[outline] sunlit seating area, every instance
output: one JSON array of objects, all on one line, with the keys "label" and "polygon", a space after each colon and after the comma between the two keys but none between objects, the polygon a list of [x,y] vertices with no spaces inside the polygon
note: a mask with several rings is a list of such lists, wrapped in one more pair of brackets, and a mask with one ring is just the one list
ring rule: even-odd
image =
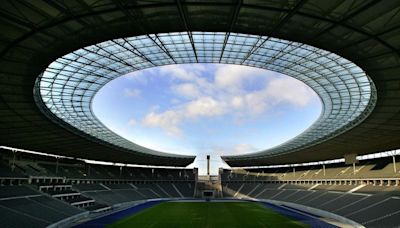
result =
[{"label": "sunlit seating area", "polygon": [[[398,206],[400,202],[400,190],[399,173],[395,169],[390,157],[362,161],[355,166],[342,164],[325,165],[324,169],[320,166],[310,166],[298,167],[231,170],[220,170],[222,185],[224,197],[263,199],[293,203],[334,213],[358,222],[366,226],[393,227],[399,224],[398,216],[400,212]],[[396,163],[396,167],[400,167],[400,163]],[[324,171],[325,175],[320,173]]]}]

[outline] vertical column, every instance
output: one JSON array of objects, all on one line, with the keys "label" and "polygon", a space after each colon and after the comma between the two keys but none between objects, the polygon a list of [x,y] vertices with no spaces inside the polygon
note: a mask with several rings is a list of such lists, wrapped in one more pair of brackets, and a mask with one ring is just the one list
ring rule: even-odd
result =
[{"label": "vertical column", "polygon": [[11,171],[14,172],[15,166],[16,155],[16,151],[14,150],[12,150],[13,154],[13,157],[11,167]]},{"label": "vertical column", "polygon": [[210,176],[210,155],[207,155],[207,175]]},{"label": "vertical column", "polygon": [[59,163],[59,158],[57,155],[56,160],[56,171],[55,169],[56,177],[58,175]]},{"label": "vertical column", "polygon": [[195,179],[196,184],[198,180],[198,168],[194,167],[196,168],[193,168],[193,172]]}]

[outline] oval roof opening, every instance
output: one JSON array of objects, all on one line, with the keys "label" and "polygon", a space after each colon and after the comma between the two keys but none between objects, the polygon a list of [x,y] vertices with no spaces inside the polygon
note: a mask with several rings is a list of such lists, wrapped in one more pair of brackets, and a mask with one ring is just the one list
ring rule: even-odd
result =
[{"label": "oval roof opening", "polygon": [[278,145],[300,134],[314,123],[321,114],[322,105],[318,96],[311,88],[302,82],[286,75],[263,69],[245,66],[224,64],[179,64],[151,68],[133,72],[113,80],[100,89],[93,100],[93,110],[98,119],[111,130],[136,144],[150,149],[164,152],[197,156],[195,167],[204,166],[206,154],[211,154],[214,158],[213,162],[219,167],[222,163],[218,157],[222,155],[238,155],[261,151]]}]

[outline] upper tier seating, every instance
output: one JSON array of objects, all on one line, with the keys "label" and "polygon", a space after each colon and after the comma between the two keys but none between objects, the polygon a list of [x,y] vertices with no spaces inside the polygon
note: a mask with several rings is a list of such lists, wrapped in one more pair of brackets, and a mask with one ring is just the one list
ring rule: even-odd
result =
[{"label": "upper tier seating", "polygon": [[267,180],[314,180],[321,179],[319,180],[334,179],[348,179],[371,178],[393,178],[395,177],[400,178],[400,156],[396,156],[396,172],[395,174],[392,161],[392,157],[385,157],[376,159],[362,160],[356,164],[354,170],[352,165],[348,165],[341,163],[325,164],[325,173],[322,165],[303,166],[275,168],[252,168],[232,171],[226,170],[222,173],[221,178],[225,180],[253,181],[258,180],[258,181]]},{"label": "upper tier seating", "polygon": [[[86,179],[91,180],[95,179],[108,180],[122,179],[120,180],[141,180],[145,181],[154,180],[164,181],[169,180],[195,180],[195,175],[192,169],[179,169],[157,168],[135,167],[117,166],[105,165],[89,164],[79,160],[62,158],[56,159],[57,158],[40,155],[17,152],[14,160],[14,153],[7,150],[0,149],[0,154],[1,158],[0,165],[0,176],[20,176],[24,177],[31,176],[58,177],[65,177],[71,179]],[[11,164],[15,164],[14,170],[11,169]]]}]

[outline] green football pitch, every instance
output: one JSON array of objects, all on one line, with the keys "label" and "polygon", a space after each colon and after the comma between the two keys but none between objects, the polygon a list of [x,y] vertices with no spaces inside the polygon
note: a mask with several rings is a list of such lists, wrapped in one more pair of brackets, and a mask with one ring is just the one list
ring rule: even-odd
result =
[{"label": "green football pitch", "polygon": [[295,221],[257,203],[247,202],[165,202],[144,210],[140,212],[109,225],[108,227],[203,227],[251,227],[309,227],[299,221]]}]

